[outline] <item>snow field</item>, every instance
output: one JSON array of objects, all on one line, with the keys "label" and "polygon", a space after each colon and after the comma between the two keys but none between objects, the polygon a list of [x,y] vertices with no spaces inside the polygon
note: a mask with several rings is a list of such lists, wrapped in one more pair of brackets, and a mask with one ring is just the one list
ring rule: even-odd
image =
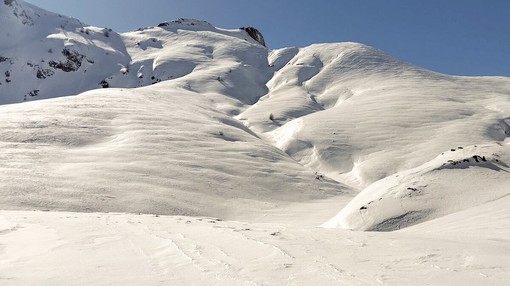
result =
[{"label": "snow field", "polygon": [[431,224],[418,230],[407,229],[403,232],[383,233],[346,231],[306,227],[284,227],[279,224],[224,221],[208,217],[192,217],[141,215],[111,213],[17,212],[1,211],[0,216],[0,241],[2,245],[0,265],[3,285],[37,285],[42,281],[55,285],[68,285],[70,281],[81,284],[110,285],[161,285],[165,284],[202,285],[306,285],[317,283],[324,285],[505,285],[510,267],[508,248],[508,212],[498,222],[505,226],[498,235],[499,239],[487,239],[469,226],[483,226],[484,218],[455,218],[455,224],[465,222],[462,234],[458,232],[443,233],[435,231],[437,226],[446,227],[447,223]]}]

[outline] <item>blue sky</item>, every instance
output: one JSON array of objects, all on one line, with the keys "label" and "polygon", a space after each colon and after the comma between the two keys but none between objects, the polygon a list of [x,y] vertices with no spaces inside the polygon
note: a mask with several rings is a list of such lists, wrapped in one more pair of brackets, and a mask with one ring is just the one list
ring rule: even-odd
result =
[{"label": "blue sky", "polygon": [[313,43],[355,41],[375,47],[408,62],[440,72],[459,75],[499,75],[510,76],[510,1],[506,0],[318,0],[311,1],[293,0],[264,0],[256,1],[232,0],[31,0],[26,1],[51,11],[75,17],[88,24],[112,28],[117,31],[127,31],[142,27],[155,25],[163,21],[179,18],[194,18],[208,21],[217,27],[228,28],[237,28],[243,26],[254,26],[262,32],[270,48],[293,46],[302,47]]}]

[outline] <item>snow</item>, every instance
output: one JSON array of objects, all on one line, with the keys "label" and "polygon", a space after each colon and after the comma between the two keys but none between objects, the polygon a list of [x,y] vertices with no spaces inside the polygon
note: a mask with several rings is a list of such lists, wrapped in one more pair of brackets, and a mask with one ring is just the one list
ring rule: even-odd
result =
[{"label": "snow", "polygon": [[392,175],[376,182],[366,188],[340,212],[337,216],[323,226],[328,227],[341,227],[349,229],[367,230],[380,230],[385,231],[398,229],[450,213],[498,200],[509,195],[508,182],[510,181],[509,168],[506,163],[510,158],[510,143],[465,147],[461,149],[453,149],[418,167]]},{"label": "snow", "polygon": [[244,29],[222,29],[200,20],[180,19],[122,34],[42,10],[21,0],[0,3],[0,21],[2,41],[0,45],[0,285],[80,284],[121,285],[380,285],[506,285],[510,275],[509,243],[510,153],[510,79],[505,77],[462,77],[439,74],[401,61],[374,48],[356,43],[334,43],[270,50],[249,36]]},{"label": "snow", "polygon": [[[99,213],[14,212],[2,211],[0,215],[0,242],[3,246],[1,251],[0,270],[2,274],[2,285],[38,285],[41,281],[53,285],[82,284],[107,285],[283,285],[309,285],[315,283],[322,285],[505,285],[510,271],[510,257],[508,249],[508,211],[495,219],[505,225],[497,239],[487,239],[468,226],[482,226],[485,220],[481,217],[471,218],[463,216],[455,221],[469,227],[454,232],[443,222],[416,230],[389,233],[357,232],[306,227],[286,226],[269,223],[250,223],[234,221],[220,221],[214,218]],[[447,234],[435,231],[437,224],[451,231]]]},{"label": "snow", "polygon": [[2,162],[0,166],[3,175],[0,179],[3,193],[0,204],[4,208],[25,208],[91,211],[115,211],[166,214],[227,216],[229,212],[245,212],[252,208],[273,208],[282,203],[324,198],[343,193],[349,193],[349,189],[331,180],[316,180],[312,171],[304,169],[280,150],[262,140],[241,124],[210,106],[210,101],[202,95],[184,90],[175,90],[170,93],[163,83],[153,87],[127,90],[116,89],[98,90],[75,96],[0,107]]}]

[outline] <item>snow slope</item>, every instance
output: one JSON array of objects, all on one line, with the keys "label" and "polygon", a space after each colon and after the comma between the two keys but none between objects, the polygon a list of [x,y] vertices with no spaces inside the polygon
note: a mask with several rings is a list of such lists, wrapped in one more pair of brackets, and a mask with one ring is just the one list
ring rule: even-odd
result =
[{"label": "snow slope", "polygon": [[[118,70],[104,81],[110,89],[101,89],[75,96],[23,104],[1,106],[2,175],[0,183],[4,191],[0,203],[5,209],[20,209],[29,208],[74,211],[112,211],[191,215],[206,215],[226,217],[231,213],[274,208],[284,203],[326,198],[350,191],[342,184],[326,178],[316,179],[313,171],[304,168],[280,150],[262,140],[254,133],[229,115],[238,113],[247,104],[255,102],[268,90],[264,84],[273,75],[267,64],[267,48],[249,37],[246,31],[218,29],[203,21],[181,19],[121,35],[112,33],[103,39],[116,38],[129,62],[121,66],[113,64]],[[51,87],[52,81],[40,80],[48,84],[48,95],[58,98],[58,85],[65,84],[78,90],[87,88],[64,82],[62,76],[74,76],[96,88],[100,75],[94,71],[86,74],[82,65],[75,71],[62,72],[51,77],[59,84]],[[46,21],[22,27],[28,29],[57,23],[62,17],[38,9],[21,1],[2,6],[3,14],[19,8]],[[67,38],[60,38],[74,49],[83,45],[76,40],[77,34],[66,31]],[[113,66],[111,62],[103,60],[91,64],[104,72]],[[80,37],[93,37],[92,33],[84,32]],[[34,47],[29,56],[39,56]],[[9,85],[24,88],[13,80]],[[87,42],[85,51],[96,44]],[[42,88],[37,98],[44,97]],[[132,89],[125,88],[146,86],[151,87]],[[1,94],[10,95],[8,89]],[[120,85],[124,89],[112,89]],[[85,57],[96,57],[85,53]]]},{"label": "snow slope", "polygon": [[510,195],[508,184],[510,182],[509,167],[505,162],[510,162],[510,143],[489,145],[455,148],[416,168],[400,172],[376,182],[366,188],[334,218],[323,225],[327,227],[340,227],[350,229],[381,231],[395,230],[461,210],[499,200]]},{"label": "snow slope", "polygon": [[[151,174],[189,151],[199,138],[209,144],[213,153],[246,138],[224,132],[223,128],[234,129],[260,144],[247,148],[256,160],[263,158],[272,163],[284,160],[312,180],[296,188],[307,197],[322,198],[348,190],[343,183],[364,191],[335,218],[325,225],[361,229],[378,229],[377,224],[391,222],[393,229],[461,210],[507,194],[503,184],[508,181],[505,151],[501,151],[504,158],[493,168],[455,168],[456,172],[445,171],[438,166],[448,159],[433,159],[451,148],[504,142],[510,132],[508,120],[510,82],[507,78],[483,77],[455,77],[434,73],[397,60],[376,49],[355,43],[319,44],[304,48],[288,48],[271,51],[250,37],[245,30],[224,30],[198,20],[181,19],[119,35],[112,31],[86,26],[77,20],[47,12],[22,1],[6,1],[2,7],[4,25],[15,27],[26,35],[21,38],[8,29],[2,32],[15,40],[4,42],[2,48],[9,79],[1,86],[3,102],[22,101],[30,97],[13,94],[33,85],[33,98],[57,97],[101,86],[128,88],[156,85],[147,89],[97,91],[69,98],[30,105],[4,106],[3,134],[6,174],[2,181],[8,195],[4,197],[6,207],[19,208],[24,205],[40,208],[137,211],[166,213],[212,214],[193,199],[182,199],[169,203],[165,196],[142,207],[136,194],[118,197],[120,190],[129,193],[141,182],[128,180],[129,187],[118,183],[139,157],[154,169],[140,168],[135,174]],[[195,162],[187,168],[172,168],[157,185],[164,189],[168,188],[168,177],[178,173],[174,192],[186,190],[184,198],[204,187],[184,187],[197,176],[192,170],[198,166],[204,170],[233,169],[243,160],[218,164],[220,155],[207,156],[213,163]],[[285,194],[296,187],[281,187],[282,177],[272,176],[274,164],[239,172],[238,177],[264,177],[264,181],[248,185]],[[144,143],[165,136],[163,125],[183,127],[166,130],[172,138],[179,137],[185,143],[164,145],[172,154]],[[198,130],[190,124],[197,114],[196,106],[210,106],[213,114],[196,124],[207,130],[204,137],[196,133],[184,134],[185,130]],[[204,182],[217,182],[210,192],[223,194],[225,185],[242,186],[239,181],[206,175]],[[462,178],[477,178],[494,176],[489,185],[491,196],[484,196],[477,185]],[[454,188],[462,190],[462,195],[440,195],[454,186],[427,183],[439,177],[458,182]],[[410,195],[415,185],[427,186],[427,191],[419,190],[420,194],[430,194],[442,203],[440,207],[426,196]],[[395,199],[394,203],[380,202],[381,206],[366,211],[367,205],[387,195]],[[21,143],[27,149],[41,150],[33,156],[17,158]],[[452,160],[462,160],[481,154],[464,151]],[[34,176],[19,182],[20,165]],[[247,191],[240,187],[234,197],[244,197],[247,192],[261,197],[260,191]],[[63,48],[59,60],[48,57],[48,51]],[[55,153],[67,153],[64,162],[52,162]],[[205,152],[199,143],[196,151],[191,152],[194,161]],[[64,190],[63,202],[55,202],[54,191]],[[420,207],[403,208],[410,196]],[[107,157],[120,158],[123,163],[113,162],[97,163]],[[284,201],[301,201],[302,197],[280,195]],[[28,65],[28,72],[23,62],[28,58],[43,65]],[[24,77],[32,73],[37,76],[18,83],[17,76]],[[153,107],[145,100],[148,94],[155,97]],[[152,164],[149,153],[155,158],[169,158]],[[134,140],[130,150],[120,143]],[[217,145],[210,142],[218,137],[225,141]],[[141,105],[148,114],[142,120],[140,111]],[[110,194],[106,186],[119,186]],[[325,188],[313,186],[324,181]],[[38,44],[25,45],[27,39]],[[237,155],[240,149],[235,148],[230,152]],[[79,112],[70,114],[71,106]],[[137,133],[145,140],[136,140]],[[45,162],[53,167],[40,166]]]},{"label": "snow slope", "polygon": [[0,185],[3,191],[0,204],[5,209],[21,209],[28,208],[75,211],[112,211],[191,215],[227,216],[229,212],[247,211],[251,208],[275,208],[279,203],[325,198],[346,192],[347,188],[334,181],[326,179],[316,180],[313,172],[304,168],[278,149],[260,139],[242,124],[210,106],[210,102],[205,96],[183,89],[170,91],[163,83],[152,87],[127,90],[113,89],[92,91],[81,95],[0,107],[0,137],[2,153]]},{"label": "snow slope", "polygon": [[269,93],[237,117],[247,125],[304,166],[363,191],[334,218],[322,226],[366,230],[393,230],[490,201],[509,194],[510,190],[506,185],[510,182],[508,148],[510,129],[510,82],[508,78],[486,77],[456,77],[434,73],[392,58],[380,51],[357,43],[316,44],[302,49],[285,49],[272,52],[270,58],[277,72],[268,84]]},{"label": "snow slope", "polygon": [[75,19],[48,12],[22,1],[4,1],[0,6],[0,24],[2,28],[0,35],[4,40],[0,43],[0,72],[1,76],[0,95],[0,104],[11,103],[69,95],[100,87],[100,82],[106,77],[120,69],[119,65],[127,65],[131,60],[119,35],[111,30],[88,26]]},{"label": "snow slope", "polygon": [[[225,95],[235,96],[244,102],[255,102],[266,90],[265,84],[272,74],[267,69],[267,49],[250,36],[246,30],[240,29],[231,30],[219,29],[204,21],[181,19],[169,22],[164,22],[155,27],[142,28],[135,32],[119,34],[107,28],[100,28],[86,25],[75,19],[48,12],[20,0],[3,2],[0,6],[0,26],[9,27],[0,31],[0,36],[5,40],[0,43],[0,71],[2,75],[0,104],[12,103],[77,94],[89,90],[104,87],[139,87],[182,77],[194,71],[194,78],[201,78],[200,87],[210,92],[217,91]],[[233,82],[241,81],[245,84],[233,89]],[[192,89],[194,79],[185,84]],[[207,78],[211,83],[205,84]]]},{"label": "snow slope", "polygon": [[[292,157],[310,167],[321,170],[334,178],[350,182],[353,186],[364,187],[393,173],[423,164],[441,153],[453,147],[505,140],[509,135],[508,119],[510,82],[508,78],[484,77],[454,77],[435,73],[398,61],[375,49],[356,43],[339,43],[314,45],[302,49],[278,71],[268,84],[270,92],[257,103],[238,117],[253,129],[264,133]],[[270,112],[275,116],[273,122],[267,120]],[[287,53],[281,53],[281,57],[286,57]]]},{"label": "snow slope", "polygon": [[510,78],[501,77],[462,77],[439,74],[405,63],[373,48],[357,43],[317,44],[302,48],[268,49],[256,29],[219,29],[202,20],[180,19],[120,34],[105,28],[91,27],[71,18],[45,11],[20,0],[0,1],[0,28],[4,41],[0,42],[0,280],[7,285],[36,285],[48,280],[53,285],[66,285],[71,279],[78,284],[123,285],[183,284],[188,285],[279,285],[283,284],[366,285],[504,285],[510,279],[508,208],[510,173]]}]

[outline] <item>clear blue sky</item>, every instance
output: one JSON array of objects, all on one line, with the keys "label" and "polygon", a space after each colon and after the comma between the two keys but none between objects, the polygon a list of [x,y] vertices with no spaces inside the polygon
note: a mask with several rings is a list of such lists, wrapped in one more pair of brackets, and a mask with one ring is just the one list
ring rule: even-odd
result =
[{"label": "clear blue sky", "polygon": [[432,70],[450,74],[465,75],[499,75],[510,76],[510,0],[316,0],[312,1],[298,0],[262,0],[256,1],[234,0],[49,0],[25,0],[47,10],[77,18],[88,24],[111,28],[121,32],[158,24],[163,21],[179,18],[194,18],[208,21],[215,26],[225,28],[237,28],[243,26],[254,26],[262,32],[270,48],[293,46],[302,47],[313,43],[353,41],[373,46],[401,59]]}]

